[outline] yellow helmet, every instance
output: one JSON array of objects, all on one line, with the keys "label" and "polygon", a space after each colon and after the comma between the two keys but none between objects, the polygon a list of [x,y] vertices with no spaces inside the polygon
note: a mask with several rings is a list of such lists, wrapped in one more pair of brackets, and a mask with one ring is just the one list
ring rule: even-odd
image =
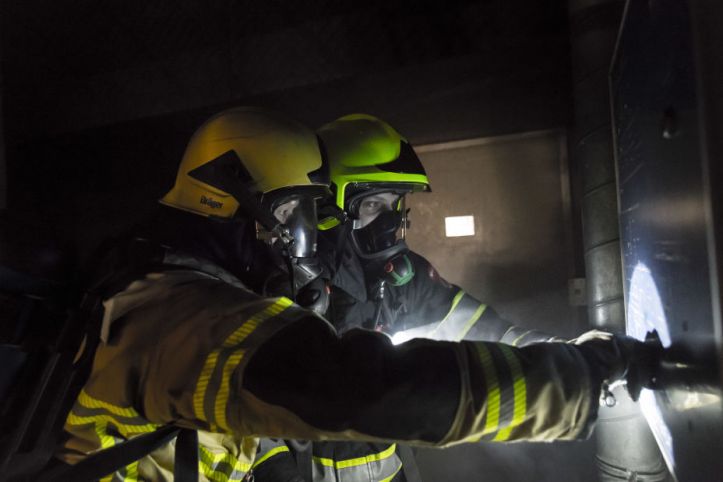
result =
[{"label": "yellow helmet", "polygon": [[[221,112],[208,120],[194,133],[186,149],[179,168],[174,186],[159,202],[168,206],[208,217],[230,219],[237,215],[244,193],[256,197],[256,205],[263,196],[266,200],[289,187],[297,192],[307,189],[318,192],[320,197],[328,192],[328,168],[322,157],[318,139],[314,132],[301,124],[276,113],[253,107],[240,107]],[[250,206],[241,206],[242,211]]]}]

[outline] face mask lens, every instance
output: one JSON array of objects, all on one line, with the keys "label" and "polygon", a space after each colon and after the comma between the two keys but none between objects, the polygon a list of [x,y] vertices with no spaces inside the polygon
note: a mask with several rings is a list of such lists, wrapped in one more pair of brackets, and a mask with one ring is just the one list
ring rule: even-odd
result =
[{"label": "face mask lens", "polygon": [[274,209],[273,213],[276,219],[280,222],[285,224],[294,211],[299,205],[299,199],[294,199],[283,203]]},{"label": "face mask lens", "polygon": [[384,210],[370,222],[362,228],[351,231],[353,236],[359,249],[365,254],[371,255],[388,249],[394,247],[397,243],[397,232],[401,225],[402,219],[402,213],[396,210]]},{"label": "face mask lens", "polygon": [[376,219],[381,212],[394,211],[398,205],[399,195],[392,193],[378,193],[362,198],[359,202],[357,210],[357,218],[356,228],[362,228],[366,226]]},{"label": "face mask lens", "polygon": [[297,258],[312,257],[316,251],[317,217],[315,200],[311,197],[303,196],[281,202],[273,211],[274,215],[288,230],[294,241],[288,247],[290,256]]}]

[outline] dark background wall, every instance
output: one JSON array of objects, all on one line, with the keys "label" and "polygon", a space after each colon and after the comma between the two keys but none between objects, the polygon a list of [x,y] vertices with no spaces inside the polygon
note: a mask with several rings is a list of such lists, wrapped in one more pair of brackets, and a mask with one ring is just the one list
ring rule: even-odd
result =
[{"label": "dark background wall", "polygon": [[191,132],[209,115],[227,106],[246,104],[263,105],[285,111],[314,127],[349,112],[368,112],[386,119],[417,144],[564,126],[568,118],[569,76],[565,5],[562,1],[494,0],[435,2],[394,1],[338,2],[333,1],[285,2],[184,1],[106,2],[103,7],[83,2],[31,0],[24,2],[3,2],[0,10],[5,130],[8,157],[9,207],[48,219],[76,238],[89,242],[113,230],[129,214],[138,215],[171,184],[175,167]]},{"label": "dark background wall", "polygon": [[[250,104],[276,108],[315,127],[350,112],[367,112],[389,121],[416,146],[552,129],[545,137],[489,145],[486,152],[450,152],[457,168],[449,169],[439,151],[422,154],[440,191],[428,199],[441,205],[461,205],[452,187],[457,177],[486,183],[479,196],[493,196],[495,202],[483,205],[485,214],[494,217],[494,231],[483,225],[484,239],[467,240],[466,255],[481,257],[480,265],[502,259],[488,273],[469,272],[456,279],[455,262],[441,255],[433,260],[445,275],[498,304],[518,323],[534,326],[545,312],[545,329],[567,335],[572,331],[564,286],[574,260],[567,232],[570,228],[562,193],[568,178],[560,173],[566,150],[560,140],[568,124],[570,108],[569,52],[566,6],[563,0],[338,1],[318,0],[303,2],[218,0],[81,2],[65,0],[29,0],[0,3],[0,38],[3,122],[7,164],[7,207],[53,227],[76,242],[82,256],[100,241],[145,217],[172,183],[178,161],[193,130],[208,116],[228,106]],[[465,447],[443,452],[425,453],[421,465],[429,480],[592,480],[592,453],[588,444]],[[552,222],[546,225],[523,209],[542,199],[549,201],[546,210]],[[424,231],[429,243],[419,250],[442,253],[432,241],[438,234]],[[537,289],[551,272],[555,281],[542,292]],[[415,212],[414,225],[435,228]],[[524,181],[514,173],[528,172]]]}]

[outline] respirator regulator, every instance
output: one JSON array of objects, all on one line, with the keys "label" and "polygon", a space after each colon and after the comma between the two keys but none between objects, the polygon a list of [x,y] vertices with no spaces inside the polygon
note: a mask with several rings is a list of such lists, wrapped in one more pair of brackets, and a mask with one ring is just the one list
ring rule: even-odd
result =
[{"label": "respirator regulator", "polygon": [[324,270],[316,255],[317,241],[317,220],[316,201],[313,196],[301,194],[295,195],[277,196],[272,200],[266,200],[277,224],[270,230],[259,223],[257,227],[257,236],[268,241],[272,247],[273,255],[280,261],[278,264],[286,267],[286,272],[280,269],[273,273],[266,279],[264,291],[269,294],[284,295],[289,297],[301,306],[321,314],[327,311],[329,303],[329,286],[323,276]]}]

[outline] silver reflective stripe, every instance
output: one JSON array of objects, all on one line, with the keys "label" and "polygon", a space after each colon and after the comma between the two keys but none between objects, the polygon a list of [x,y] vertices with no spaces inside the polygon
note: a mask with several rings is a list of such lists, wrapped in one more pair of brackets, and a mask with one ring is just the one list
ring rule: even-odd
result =
[{"label": "silver reflective stripe", "polygon": [[389,482],[402,470],[402,463],[396,452],[396,444],[393,444],[381,452],[357,458],[344,460],[336,460],[313,456],[312,473],[314,482]]},{"label": "silver reflective stripe", "polygon": [[422,338],[449,341],[461,341],[479,320],[485,312],[487,305],[483,304],[460,289],[453,300],[449,311],[443,320],[402,331],[396,332],[392,337],[392,342],[396,345],[415,338]]},{"label": "silver reflective stripe", "polygon": [[511,326],[500,339],[500,342],[517,347],[523,347],[535,343],[552,342],[563,341],[565,340],[536,330],[530,330],[516,326]]},{"label": "silver reflective stripe", "polygon": [[457,341],[462,340],[480,318],[486,309],[486,305],[481,303],[460,289],[455,297],[449,312],[445,317],[429,335],[428,338],[440,340]]}]

